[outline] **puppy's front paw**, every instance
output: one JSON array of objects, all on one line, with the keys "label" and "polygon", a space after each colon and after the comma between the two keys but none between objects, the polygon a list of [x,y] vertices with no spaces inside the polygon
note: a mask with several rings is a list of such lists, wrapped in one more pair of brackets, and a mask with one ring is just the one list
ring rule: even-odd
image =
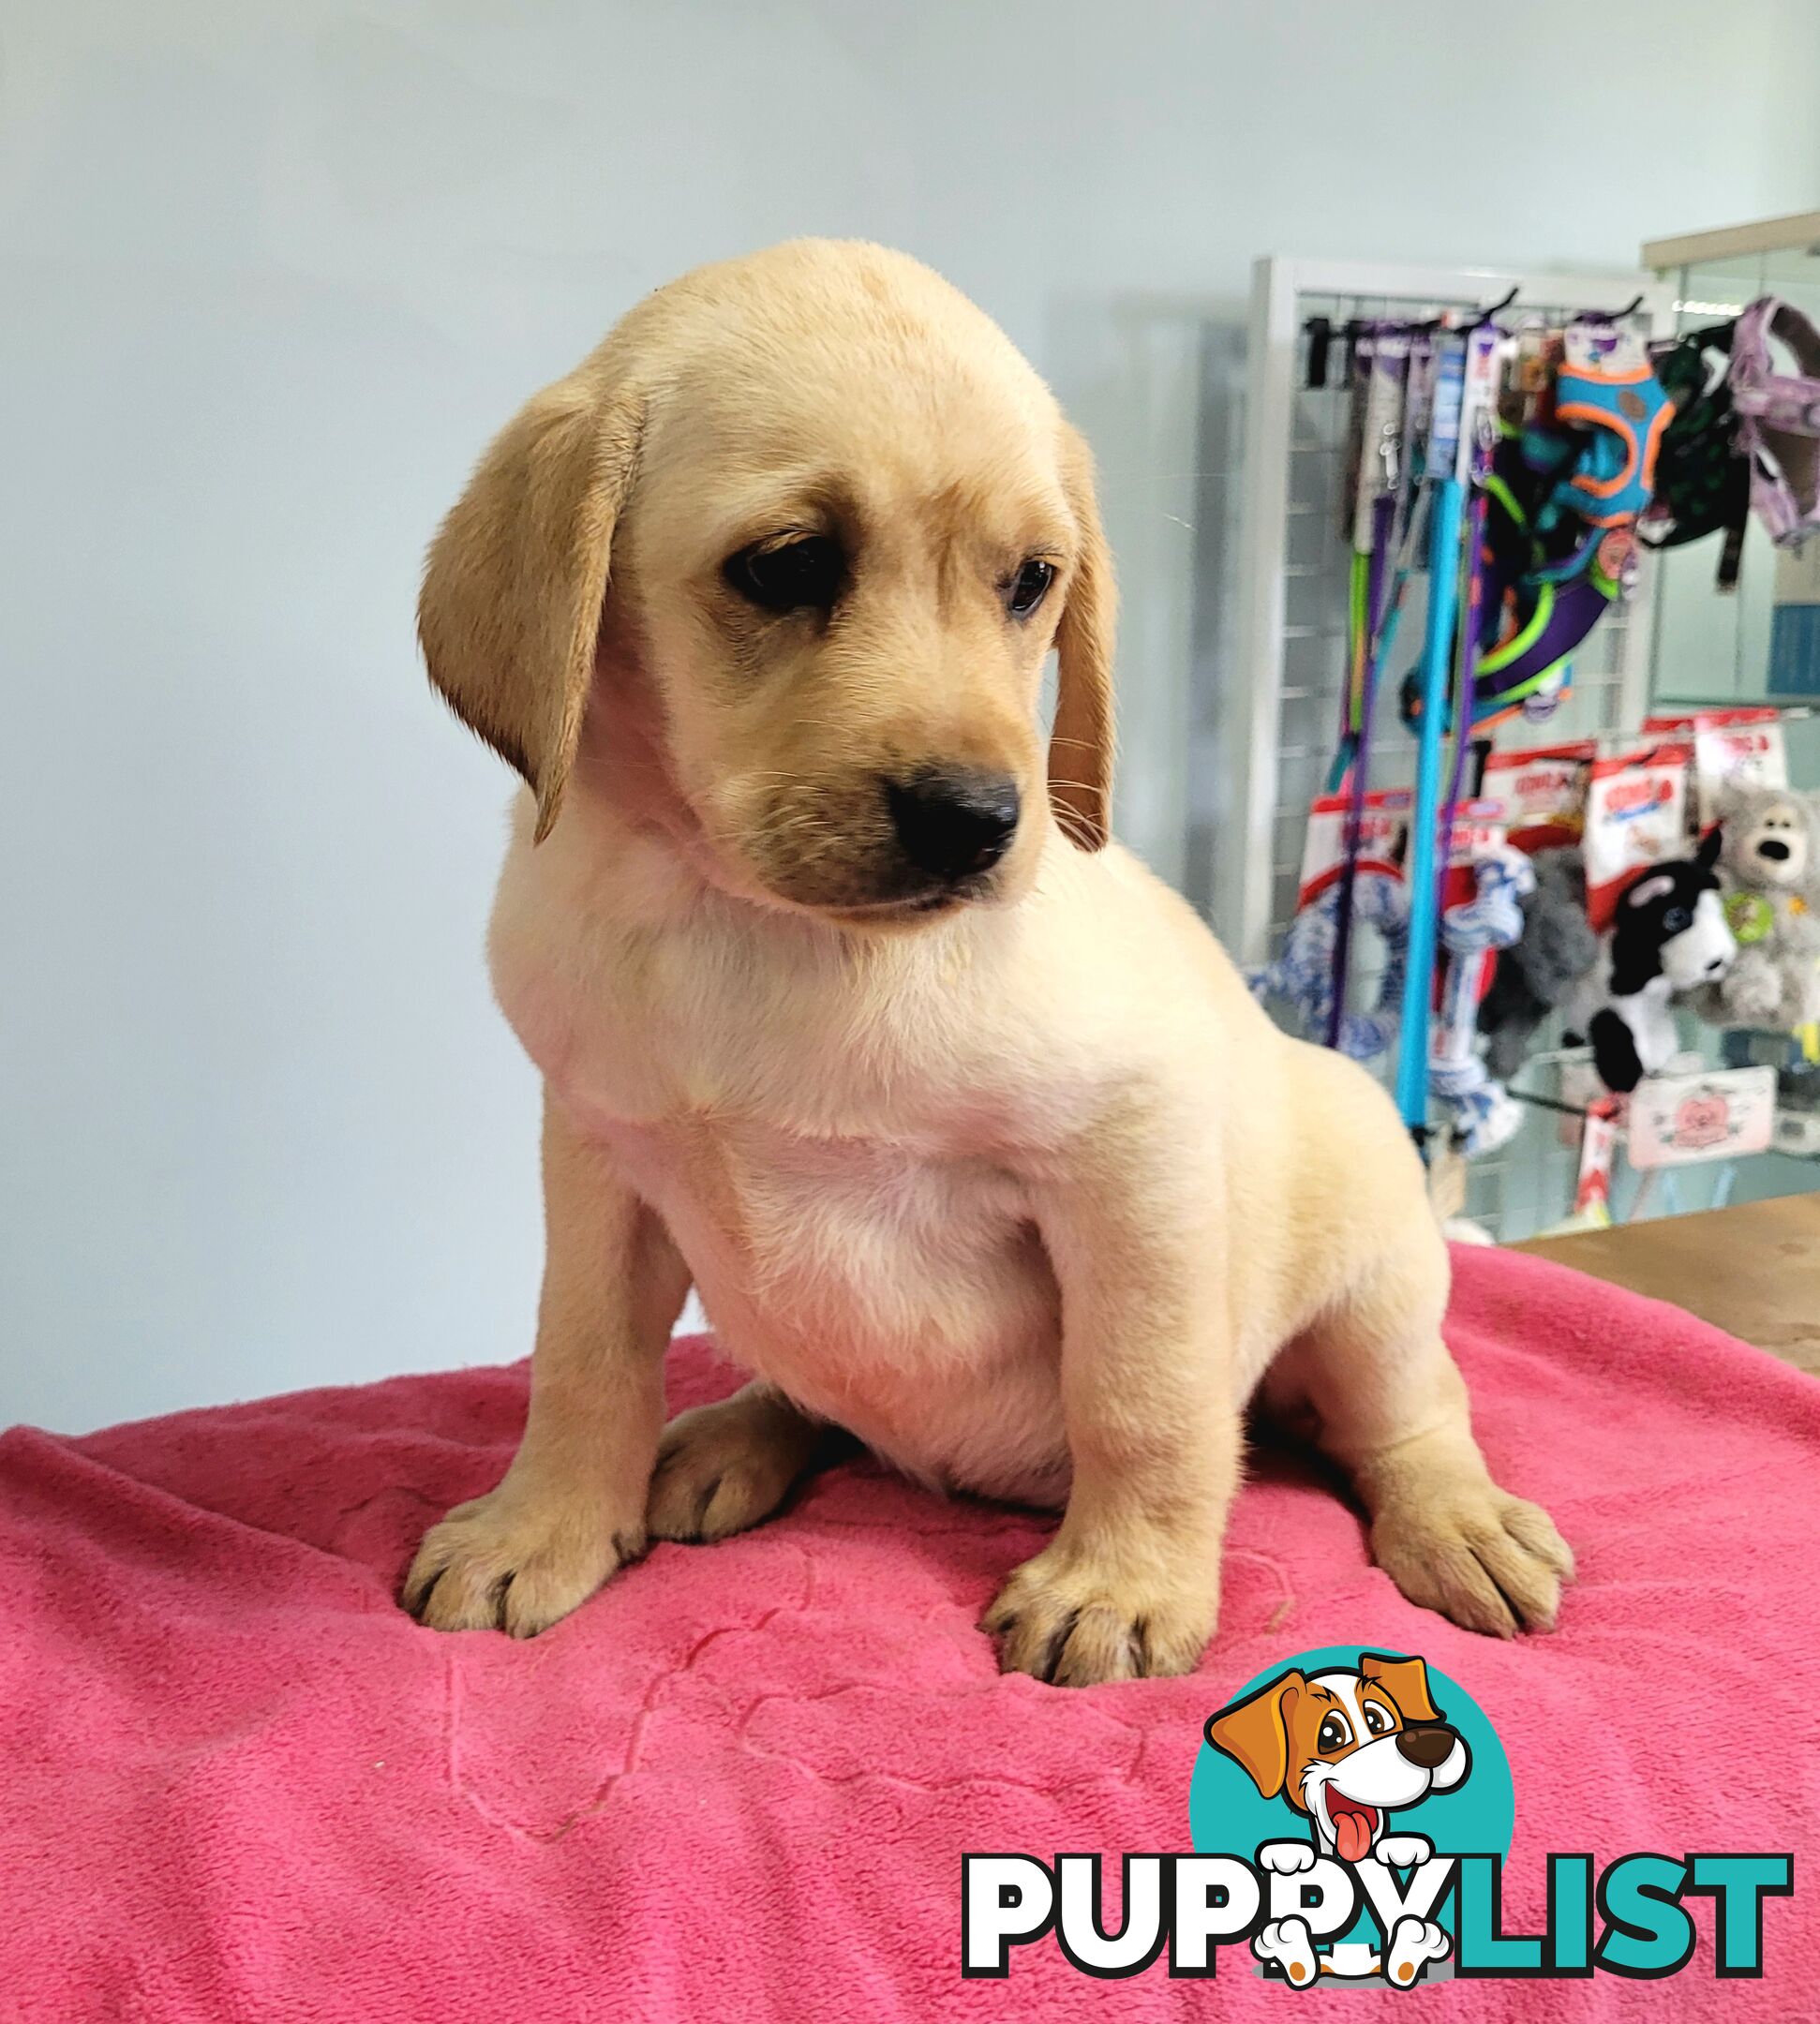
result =
[{"label": "puppy's front paw", "polygon": [[1487,1480],[1483,1484],[1438,1485],[1431,1496],[1409,1496],[1380,1512],[1370,1533],[1374,1557],[1410,1601],[1436,1610],[1469,1630],[1507,1638],[1519,1630],[1543,1631],[1555,1626],[1562,1585],[1573,1579],[1574,1557],[1545,1512],[1532,1503],[1506,1495]]},{"label": "puppy's front paw", "polygon": [[1313,1868],[1317,1853],[1312,1844],[1306,1841],[1285,1841],[1261,1844],[1257,1851],[1258,1861],[1262,1868],[1275,1874],[1292,1875]]},{"label": "puppy's front paw", "polygon": [[716,1540],[759,1524],[776,1511],[813,1455],[818,1430],[784,1400],[762,1387],[751,1386],[724,1401],[681,1412],[664,1430],[649,1489],[646,1525],[651,1539],[689,1542]]},{"label": "puppy's front paw", "polygon": [[1398,1868],[1413,1867],[1428,1861],[1434,1853],[1433,1845],[1426,1838],[1411,1834],[1385,1835],[1370,1852],[1370,1855],[1384,1865]]},{"label": "puppy's front paw", "polygon": [[517,1637],[533,1637],[571,1613],[645,1546],[642,1529],[635,1525],[615,1528],[607,1507],[598,1499],[521,1487],[508,1480],[492,1493],[455,1508],[425,1536],[402,1587],[403,1607],[426,1627],[445,1630],[501,1629]]},{"label": "puppy's front paw", "polygon": [[1216,1585],[1210,1576],[1203,1595],[1186,1595],[1116,1577],[1093,1562],[1064,1557],[1052,1544],[1015,1571],[983,1618],[980,1628],[1000,1639],[1000,1669],[1025,1673],[1059,1686],[1081,1686],[1113,1680],[1176,1675],[1193,1671],[1212,1632],[1217,1611]]}]

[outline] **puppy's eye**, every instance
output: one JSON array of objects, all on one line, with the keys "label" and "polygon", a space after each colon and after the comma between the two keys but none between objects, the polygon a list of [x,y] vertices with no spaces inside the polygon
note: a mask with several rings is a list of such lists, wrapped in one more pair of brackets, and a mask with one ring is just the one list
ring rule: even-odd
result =
[{"label": "puppy's eye", "polygon": [[1007,611],[1014,617],[1022,618],[1033,613],[1042,602],[1056,573],[1054,565],[1041,558],[1034,558],[1025,560],[1003,588]]},{"label": "puppy's eye", "polygon": [[1330,1752],[1345,1748],[1351,1740],[1351,1730],[1342,1716],[1330,1713],[1322,1721],[1317,1736],[1317,1750]]},{"label": "puppy's eye", "polygon": [[1665,910],[1662,919],[1662,928],[1664,934],[1671,937],[1684,933],[1692,926],[1692,915],[1688,909],[1677,906]]},{"label": "puppy's eye", "polygon": [[1364,1718],[1366,1728],[1375,1735],[1388,1733],[1394,1725],[1388,1713],[1375,1703],[1365,1702],[1364,1705]]},{"label": "puppy's eye", "polygon": [[839,543],[826,535],[804,535],[779,543],[754,544],[731,556],[723,566],[723,577],[733,590],[759,608],[780,614],[807,609],[828,612],[835,604],[843,586],[846,562]]}]

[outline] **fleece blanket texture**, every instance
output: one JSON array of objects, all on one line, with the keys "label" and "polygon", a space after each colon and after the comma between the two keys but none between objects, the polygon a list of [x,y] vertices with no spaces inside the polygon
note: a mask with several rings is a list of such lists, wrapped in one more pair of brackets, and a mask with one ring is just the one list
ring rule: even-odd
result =
[{"label": "fleece blanket texture", "polygon": [[[1362,1520],[1311,1462],[1263,1451],[1232,1516],[1220,1631],[1195,1677],[1067,1691],[999,1674],[976,1618],[1048,1528],[1037,1516],[925,1494],[863,1461],[813,1480],[776,1522],[714,1547],[664,1546],[537,1642],[420,1630],[395,1607],[394,1592],[424,1525],[500,1476],[525,1413],[523,1364],[318,1392],[61,1438],[21,1428],[0,1438],[0,2018],[40,2024],[141,2018],[158,2024],[568,2024],[568,2020],[930,2020],[1285,2017],[1298,2002],[1371,2017],[1784,2018],[1813,2015],[1820,1798],[1820,1644],[1813,1594],[1820,1531],[1820,1386],[1679,1313],[1517,1255],[1462,1252],[1449,1334],[1474,1392],[1481,1439],[1500,1480],[1546,1504],[1578,1551],[1581,1573],[1555,1635],[1503,1644],[1472,1636],[1408,1605],[1367,1559]],[[1094,1980],[1069,1968],[1052,1939],[1013,1951],[1008,1981],[963,1981],[959,1969],[962,1852],[1108,1853],[1186,1850],[1189,1781],[1206,1717],[1254,1675],[1308,1648],[1339,1643],[1421,1653],[1469,1690],[1500,1731],[1517,1792],[1505,1929],[1539,1929],[1546,1852],[1793,1851],[1795,1895],[1766,1902],[1763,1979],[1713,1979],[1710,1899],[1689,1899],[1702,1938],[1693,1966],[1672,1981],[1487,1982],[1311,1994],[1256,1979],[1241,1948],[1212,1981]],[[672,1351],[672,1405],[716,1397],[738,1378],[700,1339]]]}]

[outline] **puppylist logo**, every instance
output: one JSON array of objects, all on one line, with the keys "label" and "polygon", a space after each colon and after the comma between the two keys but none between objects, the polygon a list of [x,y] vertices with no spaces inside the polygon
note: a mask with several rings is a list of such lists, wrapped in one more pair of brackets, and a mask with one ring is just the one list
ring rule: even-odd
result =
[{"label": "puppylist logo", "polygon": [[1690,1968],[1698,1943],[1688,1898],[1712,1900],[1711,1972],[1723,1979],[1762,1975],[1764,1900],[1793,1892],[1789,1853],[1627,1853],[1600,1866],[1591,1853],[1548,1854],[1544,1930],[1507,1933],[1502,1915],[1503,1866],[1511,1842],[1515,1806],[1509,1764],[1490,1722],[1462,1689],[1420,1658],[1331,1646],[1301,1655],[1257,1679],[1208,1719],[1189,1796],[1192,1853],[1124,1856],[1122,1924],[1108,1931],[1098,1854],[968,1853],[962,1860],[962,1975],[1006,1978],[1013,1950],[1052,1938],[1072,1968],[1102,1979],[1133,1975],[1166,1958],[1170,1976],[1212,1977],[1224,1966],[1296,1987],[1410,1987],[1450,1979],[1667,1978]]}]

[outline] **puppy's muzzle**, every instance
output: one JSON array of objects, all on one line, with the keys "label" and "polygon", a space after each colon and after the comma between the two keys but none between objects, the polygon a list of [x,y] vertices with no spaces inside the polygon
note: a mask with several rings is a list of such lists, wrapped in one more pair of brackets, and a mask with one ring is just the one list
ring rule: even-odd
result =
[{"label": "puppy's muzzle", "polygon": [[902,781],[886,779],[884,792],[899,849],[913,867],[947,886],[957,886],[992,869],[1009,847],[1021,816],[1021,797],[1017,784],[1008,775],[977,768],[935,768]]},{"label": "puppy's muzzle", "polygon": [[1756,849],[1758,856],[1773,861],[1786,861],[1791,855],[1790,848],[1787,842],[1778,839],[1766,839],[1757,842]]},{"label": "puppy's muzzle", "polygon": [[1396,1749],[1409,1762],[1423,1769],[1432,1771],[1440,1767],[1451,1754],[1458,1738],[1455,1731],[1446,1724],[1432,1724],[1403,1729],[1396,1736]]}]

